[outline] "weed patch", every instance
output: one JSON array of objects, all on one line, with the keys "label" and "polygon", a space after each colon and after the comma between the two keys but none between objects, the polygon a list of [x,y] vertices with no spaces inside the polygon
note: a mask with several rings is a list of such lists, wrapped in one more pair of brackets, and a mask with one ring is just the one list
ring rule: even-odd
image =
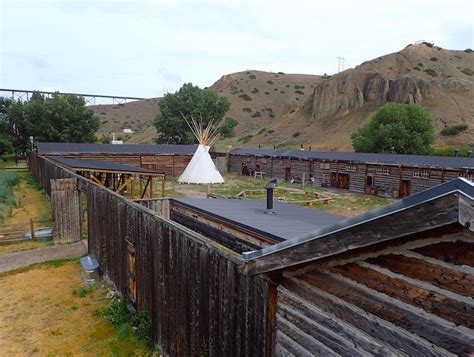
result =
[{"label": "weed patch", "polygon": [[441,135],[446,136],[454,136],[458,134],[463,131],[467,130],[468,129],[468,125],[466,124],[457,124],[459,125],[454,125],[446,127],[441,131]]}]

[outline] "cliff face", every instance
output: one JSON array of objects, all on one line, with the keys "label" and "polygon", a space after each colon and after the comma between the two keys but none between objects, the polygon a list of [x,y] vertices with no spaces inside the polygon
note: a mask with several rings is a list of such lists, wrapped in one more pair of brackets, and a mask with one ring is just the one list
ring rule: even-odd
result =
[{"label": "cliff face", "polygon": [[400,78],[392,80],[387,78],[376,72],[360,73],[355,70],[349,70],[336,78],[328,80],[316,86],[308,104],[311,108],[311,118],[316,119],[336,115],[344,116],[350,114],[354,109],[358,109],[365,106],[369,108],[377,108],[388,102],[423,104],[423,99],[428,96],[431,88],[429,81],[419,77],[414,77],[406,75]]}]

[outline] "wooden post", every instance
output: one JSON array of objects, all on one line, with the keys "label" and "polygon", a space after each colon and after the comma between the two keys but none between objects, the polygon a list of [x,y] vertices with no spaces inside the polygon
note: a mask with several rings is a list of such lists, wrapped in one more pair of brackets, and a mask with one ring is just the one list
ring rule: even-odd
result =
[{"label": "wooden post", "polygon": [[130,191],[131,199],[134,199],[134,191],[135,181],[135,177],[133,176],[132,175],[131,180]]},{"label": "wooden post", "polygon": [[304,190],[305,175],[305,172],[303,172],[302,177],[302,190]]},{"label": "wooden post", "polygon": [[70,179],[51,179],[51,200],[53,215],[53,239],[55,243],[67,243],[76,242],[81,239],[81,227],[80,204],[77,179],[72,178]]},{"label": "wooden post", "polygon": [[31,238],[34,242],[36,239],[35,235],[34,224],[33,219],[30,218],[30,226],[31,234]]},{"label": "wooden post", "polygon": [[154,177],[150,176],[150,196],[149,194],[150,199],[153,198],[153,178]]},{"label": "wooden post", "polygon": [[162,176],[162,190],[161,197],[166,197],[166,176]]}]

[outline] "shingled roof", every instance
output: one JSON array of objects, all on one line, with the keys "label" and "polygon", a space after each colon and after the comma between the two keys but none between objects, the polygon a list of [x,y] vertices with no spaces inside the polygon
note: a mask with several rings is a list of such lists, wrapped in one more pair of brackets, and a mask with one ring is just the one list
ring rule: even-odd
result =
[{"label": "shingled roof", "polygon": [[193,155],[197,148],[197,145],[170,145],[138,144],[123,144],[119,145],[111,144],[98,144],[76,143],[55,143],[37,142],[37,149],[39,154],[53,154],[76,153],[108,153],[112,154],[116,153],[129,154],[174,154]]}]

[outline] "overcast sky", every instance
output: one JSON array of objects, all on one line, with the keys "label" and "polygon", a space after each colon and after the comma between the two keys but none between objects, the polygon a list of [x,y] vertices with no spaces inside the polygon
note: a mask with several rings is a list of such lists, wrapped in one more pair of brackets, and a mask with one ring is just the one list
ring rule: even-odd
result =
[{"label": "overcast sky", "polygon": [[163,92],[172,92],[188,81],[203,87],[209,86],[224,74],[251,69],[286,73],[331,74],[337,72],[337,56],[345,57],[345,68],[353,67],[366,60],[397,51],[418,40],[426,40],[444,48],[457,49],[473,48],[473,1],[354,1],[123,1],[84,1],[0,0],[0,88],[13,88],[146,97],[161,96]]}]

